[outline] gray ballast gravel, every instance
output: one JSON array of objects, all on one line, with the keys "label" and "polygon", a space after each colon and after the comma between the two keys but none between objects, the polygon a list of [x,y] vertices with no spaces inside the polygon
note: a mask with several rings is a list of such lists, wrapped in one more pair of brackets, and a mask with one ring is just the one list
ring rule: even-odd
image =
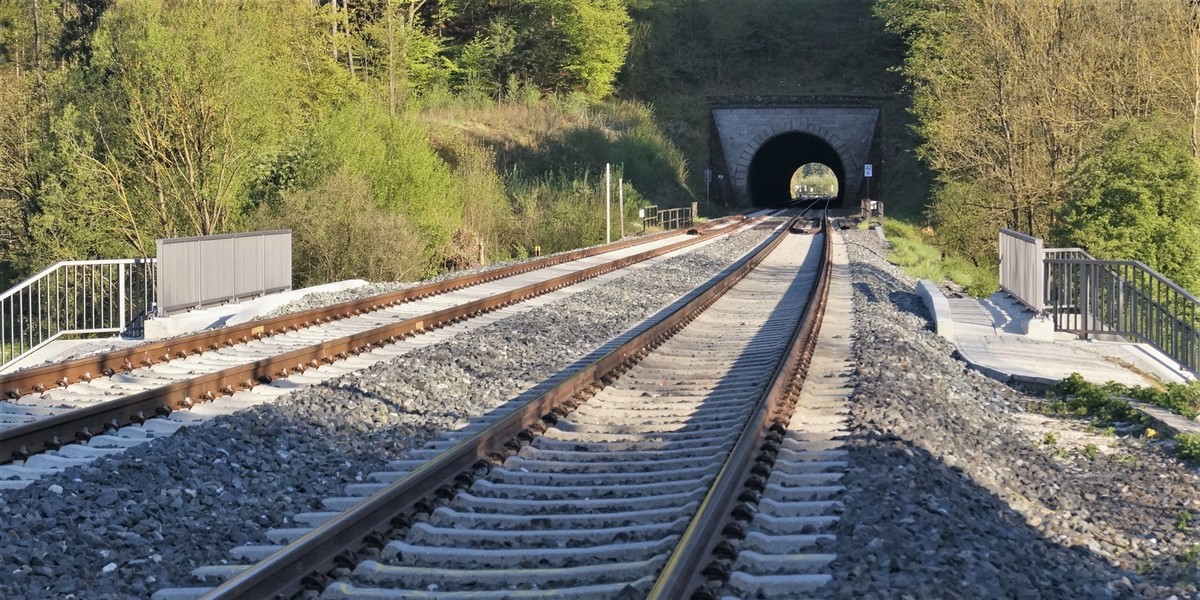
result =
[{"label": "gray ballast gravel", "polygon": [[573,296],[404,355],[392,361],[289,394],[274,402],[188,429],[117,456],[40,479],[28,488],[0,494],[0,598],[147,598],[155,589],[193,585],[190,571],[197,566],[222,564],[233,546],[267,544],[265,530],[297,526],[289,520],[294,514],[321,510],[321,499],[342,495],[345,485],[357,482],[430,439],[461,426],[580,357],[703,282],[767,238],[767,230],[749,230],[655,264]]},{"label": "gray ballast gravel", "polygon": [[1034,399],[968,370],[952,357],[952,347],[929,330],[929,318],[914,291],[914,282],[885,261],[886,247],[872,232],[847,231],[855,288],[856,390],[851,402],[850,470],[845,479],[844,512],[836,530],[834,580],[819,595],[838,598],[1193,598],[1200,578],[1199,480],[1194,465],[1181,463],[1145,438],[1088,432],[1085,422],[1044,417],[1024,410]]}]

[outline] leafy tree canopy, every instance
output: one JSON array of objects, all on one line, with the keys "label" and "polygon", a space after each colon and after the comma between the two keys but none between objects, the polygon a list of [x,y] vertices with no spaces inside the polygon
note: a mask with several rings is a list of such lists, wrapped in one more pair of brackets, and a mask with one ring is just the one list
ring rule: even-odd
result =
[{"label": "leafy tree canopy", "polygon": [[1157,119],[1123,119],[1114,122],[1100,132],[1094,145],[1084,153],[1069,179],[1068,192],[1056,230],[1058,243],[1081,247],[1100,258],[1142,261],[1189,290],[1200,290],[1200,161],[1191,155],[1187,130]]},{"label": "leafy tree canopy", "polygon": [[[177,2],[166,0],[125,0],[108,10],[93,40],[91,65],[73,74],[56,92],[62,107],[53,118],[52,156],[70,176],[42,190],[40,222],[57,223],[80,205],[91,206],[95,230],[126,240],[136,252],[147,255],[155,237],[220,233],[236,227],[245,202],[245,186],[259,157],[279,147],[355,86],[318,49],[315,11],[309,4],[248,1],[233,5],[217,2]],[[86,255],[96,249],[84,247],[77,252]]]}]

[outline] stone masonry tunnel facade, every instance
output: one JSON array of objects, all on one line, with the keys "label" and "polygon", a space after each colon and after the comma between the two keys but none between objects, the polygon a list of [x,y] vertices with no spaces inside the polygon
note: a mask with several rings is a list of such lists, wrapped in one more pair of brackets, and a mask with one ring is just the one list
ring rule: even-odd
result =
[{"label": "stone masonry tunnel facade", "polygon": [[878,176],[878,146],[879,108],[859,99],[824,100],[788,98],[755,98],[732,101],[714,101],[711,110],[711,139],[710,146],[714,191],[719,202],[728,206],[773,208],[787,205],[791,200],[789,181],[796,169],[807,163],[821,163],[832,169],[838,179],[838,196],[835,206],[856,207],[860,199],[869,198],[875,188],[864,176],[864,167],[871,163],[874,177]]}]

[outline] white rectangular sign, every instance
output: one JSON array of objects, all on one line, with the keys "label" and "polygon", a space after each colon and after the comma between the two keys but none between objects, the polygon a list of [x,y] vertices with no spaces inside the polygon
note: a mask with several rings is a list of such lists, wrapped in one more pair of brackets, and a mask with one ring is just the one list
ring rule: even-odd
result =
[{"label": "white rectangular sign", "polygon": [[868,163],[864,165],[864,177],[873,177],[873,164]]}]

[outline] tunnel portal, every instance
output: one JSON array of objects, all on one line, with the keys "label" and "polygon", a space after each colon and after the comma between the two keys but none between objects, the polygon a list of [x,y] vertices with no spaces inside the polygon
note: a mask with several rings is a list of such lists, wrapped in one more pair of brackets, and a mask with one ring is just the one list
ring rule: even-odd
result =
[{"label": "tunnel portal", "polygon": [[838,194],[832,205],[842,207],[845,184],[845,168],[836,150],[825,141],[812,134],[800,132],[790,132],[772,138],[762,145],[751,160],[748,173],[749,200],[751,205],[764,208],[777,208],[791,205],[793,201],[790,185],[793,174],[802,166],[809,163],[819,163],[831,168],[838,180]]},{"label": "tunnel portal", "polygon": [[853,97],[753,97],[711,98],[710,184],[716,201],[730,207],[778,207],[790,204],[789,181],[796,168],[810,162],[825,164],[836,173],[838,184],[838,205],[845,207],[857,206],[859,201],[878,189],[864,178],[866,165],[872,165],[872,177],[878,177],[882,167],[879,163],[878,132],[880,112],[878,99]]}]

